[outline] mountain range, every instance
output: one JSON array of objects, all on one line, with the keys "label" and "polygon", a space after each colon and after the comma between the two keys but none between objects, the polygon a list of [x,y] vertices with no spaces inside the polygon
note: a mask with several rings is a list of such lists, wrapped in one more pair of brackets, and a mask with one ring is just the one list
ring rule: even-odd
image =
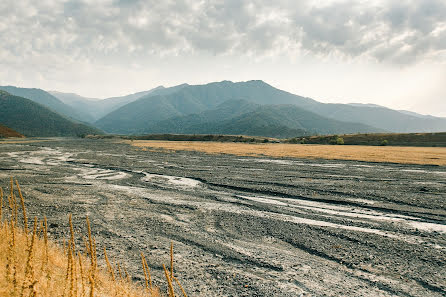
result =
[{"label": "mountain range", "polygon": [[[76,94],[21,88],[10,86],[0,88],[13,95],[27,98],[74,123],[96,127],[108,133],[129,134],[168,133],[201,134],[225,134],[263,136],[284,138],[318,134],[334,134],[388,132],[437,132],[446,131],[446,118],[421,115],[413,112],[393,110],[382,106],[370,104],[328,104],[280,90],[262,81],[233,82],[224,81],[200,85],[192,85],[184,84],[168,88],[162,87],[124,96],[104,99],[86,98]],[[0,123],[4,123],[1,116]]]},{"label": "mountain range", "polygon": [[101,130],[72,120],[38,103],[22,97],[12,95],[5,91],[0,90],[0,124],[8,127],[16,131],[25,136],[81,136],[91,134],[99,134],[103,133]]}]

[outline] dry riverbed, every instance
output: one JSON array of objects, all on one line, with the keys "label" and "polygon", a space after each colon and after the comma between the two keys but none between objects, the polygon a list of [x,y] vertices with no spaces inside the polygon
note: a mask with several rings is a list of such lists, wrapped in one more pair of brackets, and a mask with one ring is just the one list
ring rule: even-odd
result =
[{"label": "dry riverbed", "polygon": [[168,264],[169,244],[172,240],[175,246],[176,274],[190,296],[446,296],[446,166],[408,165],[332,160],[320,160],[208,154],[190,151],[151,151],[107,140],[53,139],[48,141],[0,143],[0,183],[5,188],[11,175],[21,182],[31,215],[48,216],[52,238],[61,241],[68,236],[68,213],[72,213],[78,235],[83,229],[86,214],[90,217],[100,250],[104,244],[111,256],[125,266],[137,281],[142,280],[138,251],[145,251],[156,279],[162,283],[162,264]]}]

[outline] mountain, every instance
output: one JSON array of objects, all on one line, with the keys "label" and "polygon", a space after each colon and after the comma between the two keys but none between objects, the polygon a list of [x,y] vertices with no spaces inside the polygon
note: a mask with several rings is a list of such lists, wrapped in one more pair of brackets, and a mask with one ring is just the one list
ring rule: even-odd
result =
[{"label": "mountain", "polygon": [[[263,92],[262,88],[258,88],[255,84],[248,85],[241,83],[235,84],[231,82],[225,81],[223,82],[197,86],[183,85],[175,90],[167,89],[162,93],[152,94],[141,98],[120,108],[97,121],[95,125],[103,129],[108,132],[117,133],[142,133],[149,126],[165,119],[199,113],[208,110],[214,109],[219,105],[228,100],[233,100],[242,99],[256,103],[271,103],[271,94]],[[289,96],[273,103],[281,104],[290,102],[293,97]]]},{"label": "mountain", "polygon": [[54,91],[50,91],[51,94],[59,99],[64,103],[74,109],[78,113],[84,114],[84,120],[90,123],[92,123],[117,109],[142,97],[168,94],[176,91],[187,85],[185,84],[169,88],[167,88],[160,86],[153,89],[124,96],[102,99],[82,97],[82,96],[72,93],[66,93]]},{"label": "mountain", "polygon": [[[382,106],[367,104],[325,104],[312,99],[295,95],[275,88],[262,81],[252,81],[235,83],[228,81],[224,81],[201,85],[185,85],[181,88],[166,94],[153,94],[143,97],[120,108],[102,118],[96,122],[97,126],[107,131],[115,133],[141,133],[149,127],[158,122],[172,118],[195,114],[214,109],[219,105],[228,100],[242,100],[261,105],[292,105],[329,119],[350,123],[360,123],[369,127],[375,128],[374,132],[438,132],[446,130],[446,118],[432,117],[433,116],[423,117],[394,110]],[[344,131],[351,131],[351,128]]]},{"label": "mountain", "polygon": [[208,110],[201,113],[178,117],[158,122],[145,128],[144,133],[166,133],[189,134],[238,134],[258,136],[278,137],[283,138],[314,134],[332,134],[366,132],[377,132],[376,128],[371,127],[361,124],[347,123],[322,117],[318,115],[292,105],[262,105],[256,104],[243,100],[228,100],[223,103],[213,110]]},{"label": "mountain", "polygon": [[86,121],[90,120],[82,111],[76,110],[69,106],[64,103],[49,93],[43,90],[34,88],[20,88],[12,86],[0,86],[0,90],[8,92],[9,94],[29,99],[35,102],[45,106],[53,111],[70,118],[81,121]]},{"label": "mountain", "polygon": [[[311,99],[294,95],[277,89],[261,81],[252,81],[239,83],[223,82],[194,86],[186,85],[174,92],[164,94],[145,96],[116,110],[99,120],[95,124],[109,133],[138,134],[151,132],[162,133],[172,132],[179,133],[220,133],[238,133],[242,130],[250,132],[251,127],[266,127],[267,120],[271,121],[269,125],[283,128],[287,127],[293,129],[292,133],[327,133],[332,130],[338,133],[361,132],[376,132],[386,130],[356,123],[345,123],[341,125],[341,119],[328,119],[305,109],[321,103]],[[287,109],[292,109],[299,118],[293,122],[290,116],[285,116]],[[242,127],[235,129],[234,125],[224,121],[230,119],[237,120]],[[230,101],[234,106],[228,110],[228,106],[223,104]],[[256,128],[254,136],[261,134],[261,129]],[[275,105],[289,105],[286,107],[271,107]],[[229,113],[232,117],[224,118],[224,115]],[[307,112],[308,117],[301,117]],[[258,113],[248,114],[255,111]],[[275,120],[282,118],[279,122]],[[265,107],[260,109],[260,105]],[[240,118],[236,119],[237,114]]]},{"label": "mountain", "polygon": [[26,136],[80,136],[88,134],[102,134],[103,132],[97,129],[77,122],[67,118],[53,111],[42,105],[22,97],[12,95],[4,91],[0,91],[0,124],[5,125]]},{"label": "mountain", "polygon": [[24,136],[16,131],[8,127],[4,126],[0,124],[0,138],[8,138],[10,137],[23,138]]},{"label": "mountain", "polygon": [[49,93],[77,112],[83,115],[82,119],[88,123],[94,122],[97,118],[102,116],[102,115],[108,113],[105,111],[103,111],[102,105],[98,103],[99,99],[91,98],[86,98],[73,93],[65,93],[53,91],[49,91]]},{"label": "mountain", "polygon": [[307,107],[308,110],[326,117],[334,119],[342,119],[343,121],[358,122],[372,126],[392,132],[404,133],[415,132],[441,132],[446,130],[446,118],[432,117],[425,117],[425,118],[401,112],[384,107],[354,106],[346,104],[324,104],[320,103],[318,104]]}]

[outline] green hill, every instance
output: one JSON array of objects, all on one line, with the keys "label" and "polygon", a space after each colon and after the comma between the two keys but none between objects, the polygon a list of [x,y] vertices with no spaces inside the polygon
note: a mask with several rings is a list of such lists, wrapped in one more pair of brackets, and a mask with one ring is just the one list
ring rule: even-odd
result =
[{"label": "green hill", "polygon": [[12,95],[4,91],[0,91],[0,123],[9,127],[26,136],[81,136],[89,134],[102,134],[103,132],[95,128],[76,122],[50,110],[44,106],[36,103],[28,99]]},{"label": "green hill", "polygon": [[215,109],[196,114],[168,119],[147,127],[142,133],[206,134],[231,134],[276,137],[283,138],[315,134],[323,134],[338,133],[341,131],[346,131],[345,133],[367,132],[376,131],[377,129],[366,125],[342,122],[322,117],[318,115],[292,105],[259,105],[243,100],[228,100]]},{"label": "green hill", "polygon": [[[318,102],[312,99],[299,96],[277,89],[261,81],[252,81],[235,83],[226,81],[202,85],[183,85],[178,89],[164,88],[162,93],[155,92],[123,106],[100,119],[94,124],[110,133],[137,134],[150,132],[163,133],[171,132],[180,133],[209,133],[210,126],[202,127],[206,123],[219,121],[225,112],[218,107],[226,101],[243,100],[253,104],[261,105],[268,109],[273,105],[291,105],[306,111],[309,117],[300,117],[298,122],[301,126],[293,124],[293,120],[289,118],[287,124],[283,118],[279,124],[273,120],[278,116],[272,114],[268,115],[268,120],[272,120],[270,126],[279,126],[290,129],[322,134],[328,133],[387,132],[410,132],[442,131],[446,130],[446,118],[430,117],[422,117],[378,106],[358,104],[326,104]],[[238,119],[240,127],[226,123],[225,133],[233,134],[247,126],[248,121],[251,126],[262,127],[261,121],[265,123],[268,112],[264,109],[261,117],[256,118],[252,114],[249,119]],[[245,111],[241,105],[239,110],[233,108],[232,112],[239,115]],[[219,131],[224,128],[213,125],[213,129]],[[230,126],[238,129],[232,131],[227,131]],[[278,112],[272,110],[268,113]]]},{"label": "green hill", "polygon": [[83,122],[92,120],[85,111],[75,109],[65,104],[57,98],[45,91],[40,89],[32,88],[20,88],[12,86],[0,86],[0,90],[3,90],[9,93],[9,94],[21,97],[26,98],[32,101],[40,104],[48,108],[53,111],[70,118]]},{"label": "green hill", "polygon": [[65,93],[53,91],[49,92],[67,105],[74,109],[76,112],[84,114],[85,121],[92,123],[121,107],[138,99],[146,96],[165,95],[176,91],[186,85],[180,85],[175,87],[167,88],[160,86],[153,89],[124,96],[106,98],[106,99],[87,98],[71,93]]}]

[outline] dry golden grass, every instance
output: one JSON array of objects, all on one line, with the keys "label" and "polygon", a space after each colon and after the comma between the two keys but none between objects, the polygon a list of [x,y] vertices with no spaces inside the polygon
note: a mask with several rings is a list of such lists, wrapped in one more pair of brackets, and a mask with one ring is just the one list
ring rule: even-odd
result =
[{"label": "dry golden grass", "polygon": [[[115,270],[104,250],[107,268],[98,268],[95,240],[92,235],[89,221],[87,217],[88,238],[85,242],[85,253],[82,253],[75,243],[75,235],[70,214],[68,218],[70,229],[70,238],[68,243],[62,248],[47,239],[47,221],[45,217],[41,222],[35,217],[32,232],[28,233],[24,227],[27,222],[25,204],[18,183],[14,192],[12,179],[11,179],[9,196],[7,197],[9,205],[4,203],[3,192],[0,187],[0,297],[14,296],[19,297],[37,296],[48,297],[57,296],[78,297],[95,296],[158,297],[163,296],[175,297],[173,289],[173,280],[177,281],[178,287],[183,292],[183,296],[187,296],[183,289],[173,274],[173,249],[171,245],[171,275],[166,275],[168,291],[167,295],[163,295],[157,287],[153,287],[150,276],[150,288],[147,284],[145,289],[131,282],[127,271],[123,274],[119,264]],[[150,272],[144,256],[141,252],[143,260],[143,269],[146,276]],[[20,219],[16,208],[19,204],[16,193],[20,196],[22,212]]]},{"label": "dry golden grass", "polygon": [[238,143],[206,142],[152,141],[141,141],[124,141],[127,143],[145,150],[191,151],[197,151],[212,154],[229,154],[241,156],[255,156],[286,157],[319,159],[342,160],[351,160],[375,162],[386,162],[406,164],[423,164],[446,166],[446,147],[412,147],[368,146],[314,145],[268,143],[260,144]]}]

